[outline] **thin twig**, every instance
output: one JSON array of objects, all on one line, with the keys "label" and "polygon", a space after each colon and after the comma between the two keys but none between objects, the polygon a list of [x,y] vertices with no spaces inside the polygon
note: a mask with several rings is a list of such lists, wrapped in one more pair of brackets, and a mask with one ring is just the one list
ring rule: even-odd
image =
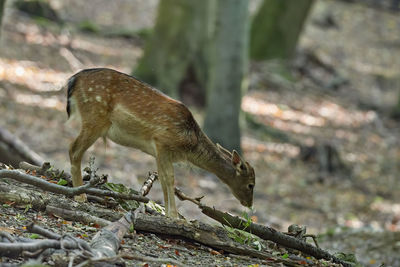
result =
[{"label": "thin twig", "polygon": [[199,197],[195,198],[192,198],[183,193],[179,188],[175,187],[175,195],[182,201],[187,200],[199,206],[200,205],[201,205],[200,201],[204,196]]}]

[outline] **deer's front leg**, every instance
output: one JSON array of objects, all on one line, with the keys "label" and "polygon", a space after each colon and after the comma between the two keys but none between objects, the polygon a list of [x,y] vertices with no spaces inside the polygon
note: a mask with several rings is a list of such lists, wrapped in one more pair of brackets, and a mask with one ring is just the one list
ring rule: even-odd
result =
[{"label": "deer's front leg", "polygon": [[167,154],[157,153],[157,160],[158,176],[160,180],[164,195],[164,199],[166,211],[167,216],[173,218],[178,218],[178,213],[176,207],[175,201],[174,186],[174,172],[173,165]]}]

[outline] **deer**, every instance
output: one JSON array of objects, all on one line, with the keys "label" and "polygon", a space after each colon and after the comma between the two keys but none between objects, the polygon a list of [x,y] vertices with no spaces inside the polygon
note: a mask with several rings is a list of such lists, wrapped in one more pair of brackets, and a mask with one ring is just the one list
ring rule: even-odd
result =
[{"label": "deer", "polygon": [[[255,173],[253,168],[248,162],[243,160],[236,150],[229,151],[218,144],[213,143],[200,128],[189,109],[182,103],[169,97],[158,90],[132,76],[107,68],[95,68],[82,70],[70,77],[64,86],[67,90],[67,113],[69,119],[76,117],[80,120],[80,134],[70,143],[69,150],[73,188],[83,185],[81,170],[81,163],[84,153],[99,138],[109,139],[117,144],[138,149],[154,157],[156,161],[158,175],[163,193],[166,217],[179,218],[175,200],[174,170],[173,163],[186,161],[216,175],[221,181],[227,185],[234,196],[244,206],[249,207],[253,206],[253,192],[255,184]],[[74,198],[79,201],[86,201],[86,195],[82,194]]]}]

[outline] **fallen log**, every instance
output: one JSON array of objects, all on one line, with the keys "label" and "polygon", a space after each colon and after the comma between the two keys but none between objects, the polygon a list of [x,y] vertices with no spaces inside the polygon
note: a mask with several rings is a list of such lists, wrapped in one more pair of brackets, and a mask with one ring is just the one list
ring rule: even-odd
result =
[{"label": "fallen log", "polygon": [[269,240],[285,247],[298,250],[318,259],[322,259],[331,260],[336,263],[339,263],[346,267],[352,265],[340,259],[321,249],[292,236],[280,232],[270,227],[250,222],[237,216],[230,215],[229,213],[220,211],[202,204],[201,203],[199,198],[190,198],[177,188],[175,188],[175,194],[182,200],[187,200],[197,205],[201,209],[202,213],[219,222],[224,225],[248,232],[257,236],[265,240]]},{"label": "fallen log", "polygon": [[16,136],[11,133],[7,130],[0,127],[0,162],[11,165],[15,167],[18,167],[19,162],[24,161],[37,165],[41,165],[44,161],[44,160],[40,155],[33,151],[22,141]]}]

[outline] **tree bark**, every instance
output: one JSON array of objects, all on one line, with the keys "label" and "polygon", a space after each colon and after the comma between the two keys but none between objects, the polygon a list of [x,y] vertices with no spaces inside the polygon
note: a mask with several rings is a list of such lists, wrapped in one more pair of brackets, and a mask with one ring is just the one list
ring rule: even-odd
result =
[{"label": "tree bark", "polygon": [[1,36],[1,28],[3,15],[5,3],[5,0],[0,0],[0,38]]},{"label": "tree bark", "polygon": [[210,45],[209,58],[209,78],[207,86],[207,104],[205,121],[204,126],[205,131],[212,140],[221,144],[228,149],[235,149],[240,151],[240,136],[239,117],[242,91],[243,87],[243,79],[247,70],[248,32],[248,0],[220,0],[217,2],[216,23],[215,31]]},{"label": "tree bark", "polygon": [[257,60],[278,59],[289,60],[293,57],[303,25],[312,6],[313,0],[282,0],[278,1],[274,0],[264,0],[262,5],[252,21],[250,36],[250,58]]},{"label": "tree bark", "polygon": [[180,86],[189,72],[195,77],[191,77],[197,85],[196,91],[200,91],[199,96],[204,98],[204,94],[206,69],[206,50],[209,33],[213,20],[212,1],[208,0],[197,1],[197,0],[164,0],[159,3],[157,19],[153,35],[146,44],[144,54],[133,73],[137,77],[155,86],[173,98],[179,98],[180,95],[179,90]]},{"label": "tree bark", "polygon": [[400,92],[399,90],[398,102],[397,103],[397,107],[396,108],[398,113],[400,114]]}]

